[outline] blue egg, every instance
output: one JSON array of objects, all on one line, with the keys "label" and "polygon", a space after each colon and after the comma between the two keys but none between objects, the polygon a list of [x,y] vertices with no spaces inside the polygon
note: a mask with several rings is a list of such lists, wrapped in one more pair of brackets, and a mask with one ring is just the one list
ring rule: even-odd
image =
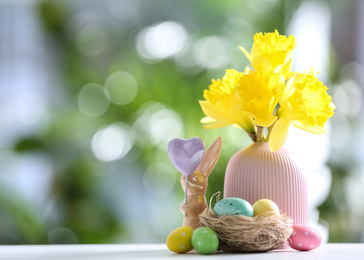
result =
[{"label": "blue egg", "polygon": [[248,202],[240,198],[236,198],[232,197],[230,198],[226,198],[217,202],[214,208],[214,211],[217,216],[228,215],[243,215],[248,217],[252,217],[254,216],[254,212],[251,204]]}]

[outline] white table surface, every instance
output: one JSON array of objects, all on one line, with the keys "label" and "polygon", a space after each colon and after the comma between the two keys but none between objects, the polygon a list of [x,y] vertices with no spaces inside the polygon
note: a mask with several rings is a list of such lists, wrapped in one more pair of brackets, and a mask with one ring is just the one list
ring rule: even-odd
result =
[{"label": "white table surface", "polygon": [[86,259],[93,260],[98,259],[102,260],[119,259],[189,259],[237,259],[262,260],[289,259],[298,260],[302,259],[309,260],[319,259],[322,260],[335,260],[339,259],[356,260],[364,260],[364,244],[325,244],[315,250],[303,252],[290,249],[277,250],[266,253],[232,254],[217,253],[209,255],[202,255],[194,251],[184,254],[177,254],[170,252],[164,244],[113,244],[111,245],[26,245],[0,246],[0,259],[41,259],[39,260],[48,259],[73,259],[77,260]]}]

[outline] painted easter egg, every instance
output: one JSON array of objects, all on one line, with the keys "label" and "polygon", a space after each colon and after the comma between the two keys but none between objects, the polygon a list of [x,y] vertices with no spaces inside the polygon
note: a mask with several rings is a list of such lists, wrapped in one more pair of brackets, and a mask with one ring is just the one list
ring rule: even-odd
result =
[{"label": "painted easter egg", "polygon": [[184,253],[189,251],[192,250],[192,245],[191,240],[193,232],[193,228],[186,226],[182,227],[180,227],[171,232],[167,238],[166,243],[167,246],[170,251],[177,253]]},{"label": "painted easter egg", "polygon": [[193,248],[197,251],[202,254],[210,254],[216,251],[218,247],[219,243],[219,241],[216,232],[210,228],[206,227],[200,227],[193,232],[192,238],[192,242]]},{"label": "painted easter egg", "polygon": [[275,215],[279,215],[280,213],[280,211],[276,203],[271,200],[267,199],[261,199],[257,201],[253,204],[253,205],[254,216],[257,216],[261,214]]},{"label": "painted easter egg", "polygon": [[293,232],[288,240],[288,243],[290,247],[297,250],[306,251],[314,249],[319,247],[322,241],[322,238],[319,232],[313,228],[308,226],[302,225],[294,225],[293,228]]},{"label": "painted easter egg", "polygon": [[217,202],[214,208],[214,211],[217,216],[228,215],[242,215],[250,217],[253,217],[254,215],[253,209],[250,203],[242,199],[238,198],[232,198],[226,198]]}]

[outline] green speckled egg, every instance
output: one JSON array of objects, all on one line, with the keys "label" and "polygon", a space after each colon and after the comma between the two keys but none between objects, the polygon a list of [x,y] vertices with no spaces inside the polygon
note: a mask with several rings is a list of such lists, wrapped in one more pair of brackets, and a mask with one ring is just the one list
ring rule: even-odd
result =
[{"label": "green speckled egg", "polygon": [[254,212],[252,207],[250,203],[242,199],[238,198],[230,197],[232,198],[226,198],[222,200],[218,201],[214,208],[214,211],[217,216],[228,215],[242,215],[250,217],[254,217]]},{"label": "green speckled egg", "polygon": [[219,245],[219,241],[217,235],[213,229],[206,227],[200,227],[193,232],[191,241],[193,246],[195,250],[202,254],[209,254],[214,253],[217,249]]}]

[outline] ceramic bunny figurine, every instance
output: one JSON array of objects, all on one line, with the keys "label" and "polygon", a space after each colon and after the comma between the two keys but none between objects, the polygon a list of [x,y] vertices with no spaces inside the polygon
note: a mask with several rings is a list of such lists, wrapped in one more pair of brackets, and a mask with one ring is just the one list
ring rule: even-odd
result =
[{"label": "ceramic bunny figurine", "polygon": [[208,178],[210,174],[215,166],[219,158],[221,152],[222,146],[222,138],[220,135],[208,149],[205,153],[200,164],[193,174],[189,175],[190,176],[184,175],[181,176],[181,184],[184,191],[186,191],[185,185],[186,177],[188,178],[187,201],[186,205],[184,200],[180,206],[181,212],[185,214],[183,226],[188,226],[194,229],[198,228],[200,226],[199,215],[201,213],[207,208],[207,204],[205,196],[206,191],[208,182]]}]

